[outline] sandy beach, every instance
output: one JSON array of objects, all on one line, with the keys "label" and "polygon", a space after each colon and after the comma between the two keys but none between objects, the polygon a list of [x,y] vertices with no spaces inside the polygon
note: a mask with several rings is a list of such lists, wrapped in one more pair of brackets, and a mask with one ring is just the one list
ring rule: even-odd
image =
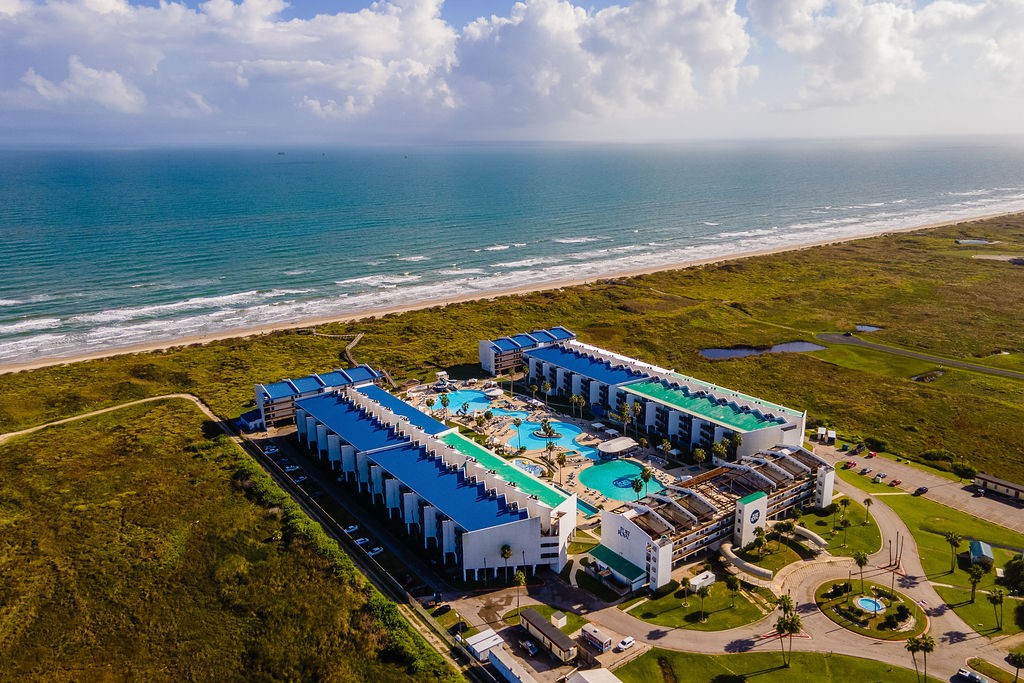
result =
[{"label": "sandy beach", "polygon": [[170,349],[228,339],[250,337],[285,330],[307,329],[334,322],[349,322],[409,311],[425,309],[449,304],[493,299],[506,296],[553,290],[617,278],[631,277],[650,273],[678,270],[708,264],[793,251],[797,251],[835,244],[873,238],[890,234],[914,232],[1022,214],[1014,213],[996,213],[961,219],[867,233],[840,239],[833,239],[771,249],[742,251],[706,259],[665,264],[660,266],[612,271],[588,278],[558,280],[530,285],[428,300],[391,307],[361,310],[350,315],[339,315],[243,328],[229,329],[213,334],[162,340],[157,342],[107,348],[93,352],[66,356],[48,356],[24,363],[0,364],[0,374],[29,370],[58,365],[63,365],[113,356]]}]

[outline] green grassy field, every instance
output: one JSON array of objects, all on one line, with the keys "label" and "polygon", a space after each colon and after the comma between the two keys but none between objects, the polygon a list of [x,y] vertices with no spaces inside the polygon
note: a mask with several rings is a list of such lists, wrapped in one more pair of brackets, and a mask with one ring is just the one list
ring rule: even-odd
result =
[{"label": "green grassy field", "polygon": [[[587,341],[774,401],[808,410],[812,421],[825,421],[846,437],[873,436],[888,441],[890,451],[910,457],[939,446],[968,457],[981,469],[1014,480],[1024,480],[1024,382],[951,369],[929,385],[909,380],[926,364],[885,353],[835,346],[816,354],[773,354],[713,362],[699,356],[699,348],[813,340],[816,333],[842,331],[867,320],[884,328],[869,337],[880,342],[1010,369],[1024,369],[1017,313],[1024,291],[1020,268],[1005,262],[971,259],[971,253],[1024,250],[1024,217],[1009,217],[922,232],[900,234],[694,268],[604,281],[578,287],[462,304],[325,326],[325,333],[366,335],[354,351],[358,359],[387,369],[399,380],[431,377],[435,369],[447,369],[455,376],[479,375],[475,340],[556,323],[569,326]],[[124,356],[0,377],[0,432],[140,397],[175,391],[197,393],[221,415],[236,416],[252,403],[252,384],[342,365],[346,341],[290,331],[153,353]],[[981,233],[999,240],[999,244],[961,252],[953,244],[954,237]],[[982,443],[999,444],[999,448],[977,448]]]},{"label": "green grassy field", "polygon": [[[833,555],[850,556],[857,551],[864,551],[870,555],[881,549],[881,536],[877,525],[872,517],[868,517],[865,524],[865,506],[851,498],[846,511],[847,518],[851,521],[851,526],[844,531],[838,524],[839,515],[832,515],[816,510],[805,512],[797,521],[829,541],[828,551]],[[833,517],[836,521],[833,534]],[[839,498],[834,501],[838,504]]]},{"label": "green grassy field", "polygon": [[[862,585],[859,575],[855,572],[852,579],[853,592],[849,596],[827,597],[832,585],[837,582],[831,581],[819,586],[815,593],[816,605],[829,619],[849,630],[865,636],[881,640],[905,640],[912,636],[918,636],[926,630],[928,622],[921,608],[910,598],[896,591],[899,601],[885,600],[888,609],[877,616],[867,617],[865,626],[837,612],[837,608],[841,609],[846,605],[848,598],[851,602],[862,596],[874,597],[873,588],[888,592],[890,587],[877,583],[866,581]],[[893,611],[899,603],[906,605],[914,619],[913,626],[904,631],[881,628],[884,616]]]},{"label": "green grassy field", "polygon": [[561,610],[548,605],[539,604],[524,606],[508,611],[502,617],[503,621],[510,625],[517,625],[521,622],[519,615],[521,611],[531,608],[538,612],[541,616],[550,620],[551,615],[558,611],[562,611],[566,616],[566,625],[560,629],[564,633],[569,635],[581,629],[589,620],[571,611]]},{"label": "green grassy field", "polygon": [[[701,603],[700,597],[691,592],[688,597],[684,597],[684,591],[680,590],[660,598],[648,601],[632,609],[629,614],[637,618],[662,626],[704,631],[718,631],[732,628],[756,621],[763,617],[762,611],[741,592],[735,596],[735,607],[731,606],[732,595],[722,582],[716,582],[712,587],[711,594],[704,600],[704,616],[707,620],[702,622]],[[684,599],[688,604],[687,608],[682,606]]]},{"label": "green grassy field", "polygon": [[[614,672],[626,683],[744,683],[750,681],[761,683],[847,683],[852,680],[861,683],[918,683],[919,679],[914,670],[897,667],[872,660],[838,655],[827,655],[793,652],[791,667],[783,668],[780,651],[724,655],[704,655],[653,649]],[[939,683],[936,678],[929,676],[928,683]]]},{"label": "green grassy field", "polygon": [[996,614],[985,593],[980,590],[976,594],[974,603],[970,603],[971,589],[952,588],[936,585],[936,590],[945,603],[951,607],[968,625],[981,635],[990,636],[1005,636],[1015,634],[1024,630],[1024,600],[1007,596],[1004,599],[1001,631],[996,629]]},{"label": "green grassy field", "polygon": [[783,540],[781,542],[769,541],[760,555],[756,549],[738,551],[736,555],[741,559],[766,569],[776,572],[783,567],[794,562],[813,557],[811,552],[791,541]]},{"label": "green grassy field", "polygon": [[0,680],[106,680],[128,676],[142,680],[265,680],[300,679],[416,681],[456,679],[454,671],[413,631],[394,606],[373,590],[334,543],[274,486],[256,465],[185,400],[169,400],[126,409],[15,439],[0,447]]}]

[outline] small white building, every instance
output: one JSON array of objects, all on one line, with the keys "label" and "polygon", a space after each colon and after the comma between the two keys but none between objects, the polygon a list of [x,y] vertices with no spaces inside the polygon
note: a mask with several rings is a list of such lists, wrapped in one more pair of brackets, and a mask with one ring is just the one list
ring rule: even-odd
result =
[{"label": "small white building", "polygon": [[463,639],[463,643],[472,655],[479,661],[488,661],[490,651],[496,648],[500,648],[504,645],[504,641],[493,629],[487,628],[472,636]]}]

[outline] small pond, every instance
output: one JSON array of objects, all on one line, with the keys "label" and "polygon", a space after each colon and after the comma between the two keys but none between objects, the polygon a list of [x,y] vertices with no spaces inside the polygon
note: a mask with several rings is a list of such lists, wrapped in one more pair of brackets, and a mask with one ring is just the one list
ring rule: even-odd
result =
[{"label": "small pond", "polygon": [[857,332],[873,332],[878,331],[882,329],[881,327],[867,324],[857,324],[855,328]]},{"label": "small pond", "polygon": [[797,341],[778,344],[769,348],[738,347],[730,348],[712,348],[702,349],[700,352],[703,357],[713,360],[739,358],[770,353],[794,353],[809,352],[825,350],[826,347],[809,342]]},{"label": "small pond", "polygon": [[862,609],[868,612],[875,613],[881,612],[885,610],[885,606],[879,601],[873,598],[867,597],[861,597],[856,600],[857,605]]}]

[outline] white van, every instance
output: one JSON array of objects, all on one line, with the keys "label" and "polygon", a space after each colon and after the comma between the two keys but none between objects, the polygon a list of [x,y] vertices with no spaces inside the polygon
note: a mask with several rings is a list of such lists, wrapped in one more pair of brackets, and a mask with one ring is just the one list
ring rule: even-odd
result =
[{"label": "white van", "polygon": [[621,640],[616,647],[616,650],[620,651],[625,651],[633,647],[636,643],[635,638],[631,636],[627,636],[627,637]]}]

